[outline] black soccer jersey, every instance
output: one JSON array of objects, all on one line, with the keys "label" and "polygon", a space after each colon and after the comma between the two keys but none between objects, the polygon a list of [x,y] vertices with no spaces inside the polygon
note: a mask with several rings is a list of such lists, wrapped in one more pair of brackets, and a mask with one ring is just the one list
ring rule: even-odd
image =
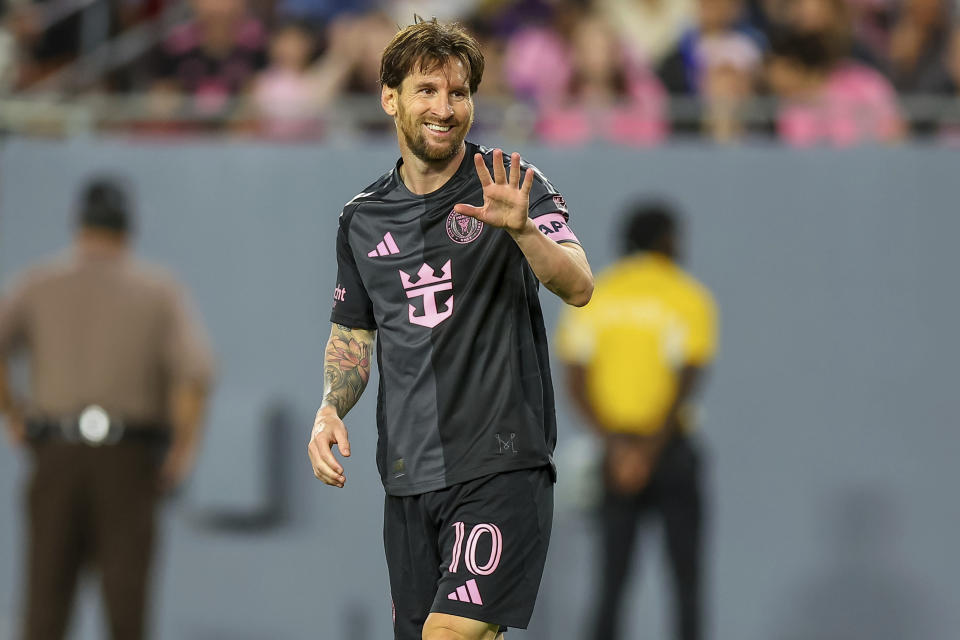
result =
[{"label": "black soccer jersey", "polygon": [[[481,151],[492,171],[492,150],[467,143],[466,154],[456,174],[440,189],[422,196],[407,190],[396,166],[347,204],[341,214],[337,242],[338,278],[330,321],[349,327],[378,330],[377,353],[380,376],[377,416],[379,437],[377,463],[387,494],[410,495],[432,491],[492,473],[551,464],[556,438],[555,410],[545,330],[538,295],[539,283],[519,248],[506,231],[452,211],[456,203],[483,206],[483,192],[472,157]],[[576,242],[562,195],[536,170],[528,213],[542,232],[559,242]]]}]

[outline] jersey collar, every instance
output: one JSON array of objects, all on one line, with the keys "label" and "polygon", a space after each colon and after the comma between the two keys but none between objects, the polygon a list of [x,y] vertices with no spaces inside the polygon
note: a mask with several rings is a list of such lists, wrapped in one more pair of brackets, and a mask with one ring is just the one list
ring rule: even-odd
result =
[{"label": "jersey collar", "polygon": [[465,179],[469,179],[473,175],[475,175],[473,156],[480,150],[479,146],[469,141],[465,141],[465,152],[460,165],[457,170],[447,182],[432,192],[425,194],[416,194],[409,190],[405,184],[400,174],[400,168],[403,163],[403,157],[399,158],[395,165],[392,178],[394,188],[398,189],[410,198],[422,199],[436,194]]}]

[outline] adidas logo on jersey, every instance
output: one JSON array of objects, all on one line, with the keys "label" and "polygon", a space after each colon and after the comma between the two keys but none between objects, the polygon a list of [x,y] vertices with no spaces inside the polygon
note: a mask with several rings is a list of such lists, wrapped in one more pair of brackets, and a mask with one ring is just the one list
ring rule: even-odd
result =
[{"label": "adidas logo on jersey", "polygon": [[447,595],[448,599],[450,600],[480,605],[484,604],[476,583],[475,579],[470,579],[463,585],[458,587],[455,591]]},{"label": "adidas logo on jersey", "polygon": [[400,251],[392,236],[389,232],[385,234],[383,241],[379,242],[375,250],[370,251],[367,255],[369,257],[374,257],[398,254]]}]

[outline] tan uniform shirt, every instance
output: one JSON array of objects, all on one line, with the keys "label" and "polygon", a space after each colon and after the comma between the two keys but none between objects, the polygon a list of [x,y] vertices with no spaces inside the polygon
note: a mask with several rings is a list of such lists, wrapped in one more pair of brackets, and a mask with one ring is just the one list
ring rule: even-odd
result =
[{"label": "tan uniform shirt", "polygon": [[76,415],[86,406],[97,403],[112,415],[133,423],[167,423],[168,394],[173,385],[183,382],[209,383],[212,376],[212,356],[205,330],[191,317],[184,289],[169,275],[159,269],[145,265],[128,256],[77,251],[23,272],[7,295],[0,299],[0,358],[6,358],[22,346],[29,359],[31,382],[28,415],[56,418]]}]

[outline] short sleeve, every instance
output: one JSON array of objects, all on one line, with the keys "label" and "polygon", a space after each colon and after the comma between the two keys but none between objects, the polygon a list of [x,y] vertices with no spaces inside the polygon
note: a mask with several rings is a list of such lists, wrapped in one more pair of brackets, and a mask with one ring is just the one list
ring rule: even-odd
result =
[{"label": "short sleeve", "polygon": [[214,357],[208,334],[201,323],[187,292],[178,285],[173,285],[171,289],[169,316],[168,338],[166,346],[166,358],[170,375],[173,380],[183,383],[190,383],[207,386],[212,383],[214,375]]},{"label": "short sleeve", "polygon": [[717,316],[716,307],[711,295],[705,289],[699,288],[694,291],[694,303],[691,308],[687,346],[687,364],[698,366],[706,366],[713,358],[717,349]]},{"label": "short sleeve", "polygon": [[337,282],[334,292],[332,310],[330,318],[331,322],[352,328],[373,330],[377,328],[372,303],[363,283],[349,242],[347,229],[351,218],[345,213],[341,217],[337,238],[336,252],[338,265]]},{"label": "short sleeve", "polygon": [[562,195],[537,168],[527,164],[524,168],[534,168],[534,183],[530,194],[529,217],[534,220],[541,232],[558,243],[567,242],[580,244],[569,223],[570,215],[565,201]]}]

